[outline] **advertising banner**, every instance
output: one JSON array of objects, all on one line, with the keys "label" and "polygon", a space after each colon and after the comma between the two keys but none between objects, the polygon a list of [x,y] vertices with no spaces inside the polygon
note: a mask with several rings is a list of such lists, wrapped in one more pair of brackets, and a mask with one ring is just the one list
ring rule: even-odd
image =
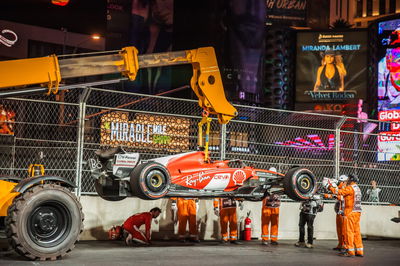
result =
[{"label": "advertising banner", "polygon": [[365,99],[366,95],[367,81],[367,32],[363,31],[352,31],[350,32],[299,32],[297,35],[296,80],[296,102],[339,102],[343,103],[360,99]]},{"label": "advertising banner", "polygon": [[400,65],[399,61],[400,57],[400,19],[399,19],[382,22],[378,24],[378,45],[377,50],[379,63],[378,64],[378,111],[400,109]]},{"label": "advertising banner", "polygon": [[277,24],[281,25],[300,26],[306,26],[306,14],[307,0],[266,0],[267,13],[266,16],[267,20],[267,24],[272,25]]},{"label": "advertising banner", "polygon": [[125,112],[114,112],[104,115],[101,119],[101,138],[100,143],[104,145],[116,146],[120,145],[138,147],[136,148],[165,149],[172,151],[184,151],[189,150],[189,133],[190,121],[189,119],[155,115],[143,114],[135,114],[133,119],[129,119],[129,113]]},{"label": "advertising banner", "polygon": [[[377,85],[378,109],[378,119],[385,122],[400,121],[400,34],[400,19],[382,21],[378,25],[378,30],[377,34],[378,40],[377,50],[376,50],[378,61]],[[379,132],[378,143],[378,161],[400,160],[400,128],[398,123],[381,123],[380,129],[386,132]]]}]

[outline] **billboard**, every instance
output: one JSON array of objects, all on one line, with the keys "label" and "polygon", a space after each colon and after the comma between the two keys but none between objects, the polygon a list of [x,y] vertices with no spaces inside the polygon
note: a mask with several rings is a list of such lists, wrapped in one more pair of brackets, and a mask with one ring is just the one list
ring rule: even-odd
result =
[{"label": "billboard", "polygon": [[398,123],[388,123],[395,121],[400,121],[400,65],[399,61],[400,57],[400,19],[393,19],[384,21],[378,23],[378,28],[377,37],[378,41],[376,50],[378,63],[377,72],[377,82],[378,112],[378,119],[382,122],[380,126],[380,131],[378,138],[378,161],[387,161],[400,160],[400,128]]},{"label": "billboard", "polygon": [[266,17],[266,21],[267,25],[280,25],[301,26],[306,26],[306,16],[307,0],[294,0],[290,1],[274,0],[266,0],[265,2],[267,9]]},{"label": "billboard", "polygon": [[378,111],[400,109],[400,65],[399,61],[400,57],[400,19],[381,22],[378,25],[378,44],[377,48],[378,58]]},{"label": "billboard", "polygon": [[296,102],[306,102],[310,103],[321,102],[346,102],[366,98],[367,76],[367,31],[349,31],[347,32],[297,32],[296,81]]},{"label": "billboard", "polygon": [[144,148],[155,149],[164,149],[176,152],[185,151],[189,150],[189,133],[190,121],[189,119],[157,115],[142,114],[138,113],[132,115],[126,112],[113,112],[102,116],[101,121],[100,143],[103,145],[117,146],[121,145],[134,147],[142,149]]}]

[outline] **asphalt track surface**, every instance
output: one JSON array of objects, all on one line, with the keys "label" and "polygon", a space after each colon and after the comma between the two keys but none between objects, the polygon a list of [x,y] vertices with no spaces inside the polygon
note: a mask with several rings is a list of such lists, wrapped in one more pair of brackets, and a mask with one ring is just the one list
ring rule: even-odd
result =
[{"label": "asphalt track surface", "polygon": [[246,242],[242,245],[224,244],[214,241],[204,241],[198,244],[186,243],[181,243],[174,241],[156,241],[150,246],[141,246],[127,247],[122,241],[80,241],[72,252],[61,260],[55,261],[27,261],[12,251],[0,251],[0,265],[97,265],[117,266],[122,265],[186,265],[190,266],[201,265],[276,265],[338,265],[342,266],[351,265],[400,265],[400,240],[364,240],[365,257],[348,258],[340,257],[332,249],[337,243],[333,240],[316,240],[314,249],[298,248],[293,245],[295,241],[283,240],[276,246],[266,246],[260,245],[260,241],[254,241]]}]

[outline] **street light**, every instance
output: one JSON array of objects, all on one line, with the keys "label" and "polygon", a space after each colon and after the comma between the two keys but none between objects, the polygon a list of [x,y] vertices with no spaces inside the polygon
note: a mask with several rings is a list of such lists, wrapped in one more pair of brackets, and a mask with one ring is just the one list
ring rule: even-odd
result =
[{"label": "street light", "polygon": [[97,41],[101,39],[101,36],[98,34],[92,34],[90,37],[90,38],[84,40],[75,45],[73,52],[73,54],[77,54],[76,53],[79,47],[78,46],[82,44],[92,40]]}]

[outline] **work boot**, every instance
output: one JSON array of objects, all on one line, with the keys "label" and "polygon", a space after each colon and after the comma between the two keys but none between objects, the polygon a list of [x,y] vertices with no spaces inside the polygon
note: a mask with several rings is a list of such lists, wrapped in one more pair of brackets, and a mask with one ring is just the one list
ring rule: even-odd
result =
[{"label": "work boot", "polygon": [[334,247],[336,248],[332,248],[332,250],[339,251],[342,249],[338,247]]},{"label": "work boot", "polygon": [[184,243],[186,243],[186,239],[184,238],[180,239],[179,238],[179,242]]},{"label": "work boot", "polygon": [[194,243],[200,243],[200,240],[193,238],[192,238],[188,240],[191,242]]},{"label": "work boot", "polygon": [[305,246],[305,242],[296,242],[294,245],[297,247],[304,247]]},{"label": "work boot", "polygon": [[362,254],[357,254],[354,256],[360,257],[364,257],[364,255]]},{"label": "work boot", "polygon": [[313,245],[309,243],[306,243],[305,246],[307,248],[313,248]]},{"label": "work boot", "polygon": [[240,245],[244,244],[243,243],[239,241],[235,240],[230,241],[231,244]]},{"label": "work boot", "polygon": [[267,246],[269,245],[268,241],[264,240],[263,240],[261,244]]},{"label": "work boot", "polygon": [[338,255],[342,257],[353,257],[355,256],[347,252],[343,253],[339,253]]},{"label": "work boot", "polygon": [[229,242],[225,240],[221,240],[220,243],[223,244],[228,244]]},{"label": "work boot", "polygon": [[271,245],[278,245],[278,242],[276,241],[271,241]]}]

